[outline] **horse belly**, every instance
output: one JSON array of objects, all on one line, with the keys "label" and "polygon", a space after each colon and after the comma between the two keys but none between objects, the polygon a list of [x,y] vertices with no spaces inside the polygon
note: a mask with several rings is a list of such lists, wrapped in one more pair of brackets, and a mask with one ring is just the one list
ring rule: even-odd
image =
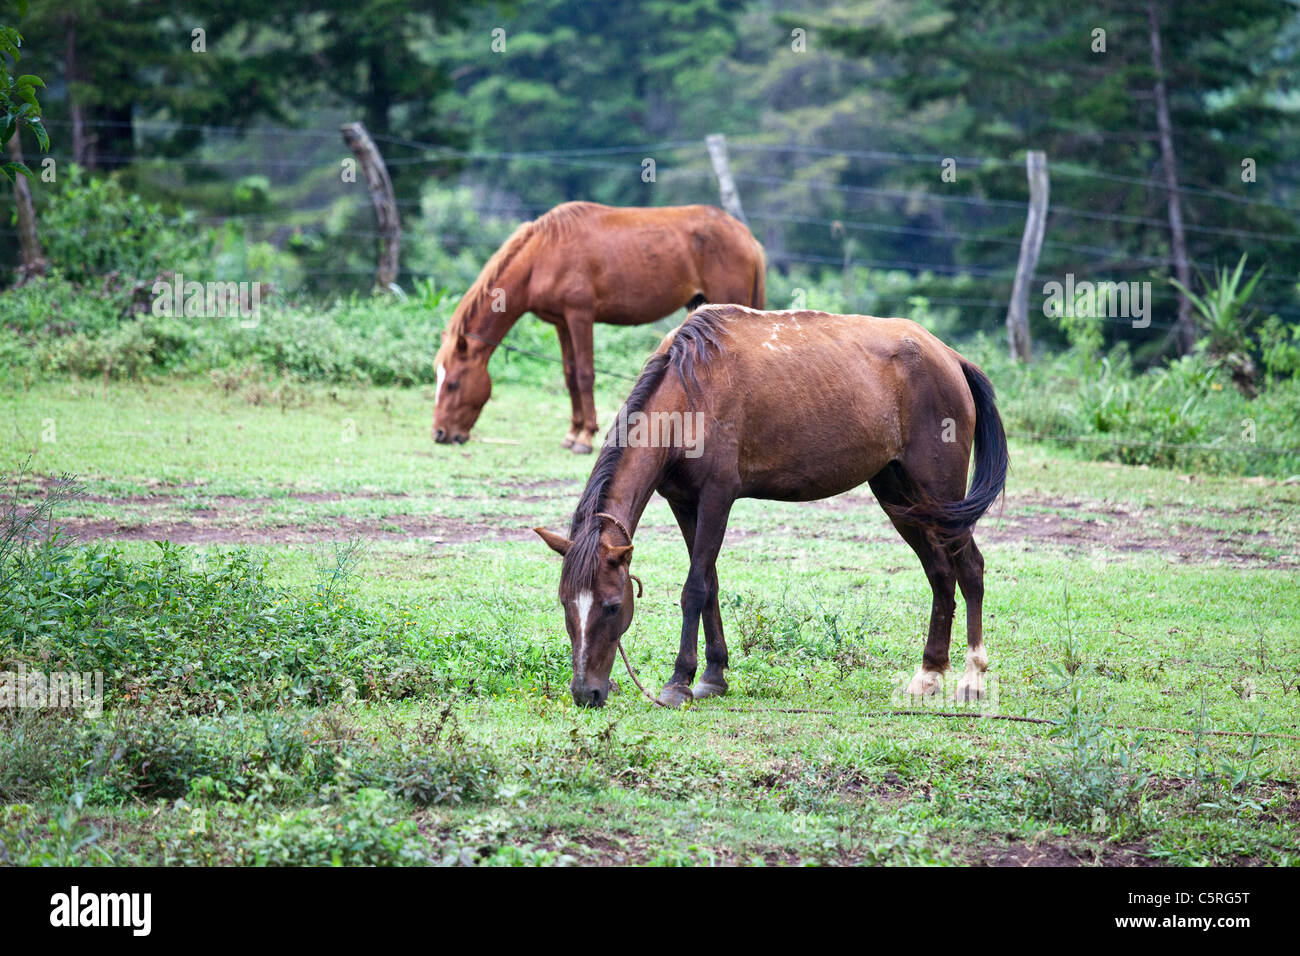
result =
[{"label": "horse belly", "polygon": [[863,484],[885,467],[895,455],[892,435],[872,435],[865,429],[845,423],[837,427],[810,428],[803,422],[803,430],[783,429],[785,436],[769,434],[755,442],[749,442],[742,457],[741,474],[742,496],[778,500],[801,501],[816,500],[837,495]]}]

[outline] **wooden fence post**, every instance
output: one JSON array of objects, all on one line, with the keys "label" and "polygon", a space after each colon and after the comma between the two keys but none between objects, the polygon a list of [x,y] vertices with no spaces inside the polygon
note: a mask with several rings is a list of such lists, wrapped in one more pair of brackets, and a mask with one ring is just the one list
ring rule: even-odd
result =
[{"label": "wooden fence post", "polygon": [[732,216],[748,225],[729,166],[725,136],[719,133],[706,136],[706,146],[719,186],[722,206]]},{"label": "wooden fence post", "polygon": [[[19,270],[18,284],[22,284],[34,277],[45,274],[48,265],[39,241],[36,216],[29,181],[23,174],[16,173],[14,179],[14,193],[19,240],[21,264]],[[16,162],[23,162],[19,131],[15,131],[7,146],[10,159]]]},{"label": "wooden fence post", "polygon": [[1049,184],[1045,152],[1030,150],[1026,159],[1030,196],[1025,228],[1020,249],[1019,258],[1006,320],[1010,356],[1012,360],[1027,361],[1031,360],[1031,344],[1028,320],[1028,293],[1042,248],[1048,204]]},{"label": "wooden fence post", "polygon": [[380,242],[379,256],[375,279],[376,286],[386,291],[396,282],[399,270],[400,240],[401,231],[399,213],[387,168],[375,144],[361,122],[344,124],[341,128],[343,139],[356,157],[365,177],[376,218]]}]

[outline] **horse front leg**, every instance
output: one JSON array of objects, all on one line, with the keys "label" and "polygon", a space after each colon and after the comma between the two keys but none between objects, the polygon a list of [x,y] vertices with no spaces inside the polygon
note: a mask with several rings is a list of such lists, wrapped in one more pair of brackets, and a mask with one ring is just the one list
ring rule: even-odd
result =
[{"label": "horse front leg", "polygon": [[727,662],[726,646],[722,641],[720,610],[718,603],[718,582],[715,565],[725,533],[728,516],[734,497],[716,491],[701,498],[690,532],[683,523],[683,534],[688,538],[691,554],[691,565],[681,596],[682,624],[680,644],[672,676],[659,695],[660,703],[676,708],[696,697],[691,687],[698,665],[698,635],[702,616],[705,624],[707,666],[704,679],[698,686],[704,696],[712,696],[726,692],[726,682],[721,673]]},{"label": "horse front leg", "polygon": [[[723,631],[719,600],[719,590],[715,563],[709,570],[709,590],[711,598],[701,613],[705,640],[706,669],[699,682],[691,690],[692,697],[698,699],[726,694],[728,686],[723,672],[728,665],[728,653]],[[694,548],[696,515],[693,507],[669,499],[670,506],[677,520],[689,553]]]},{"label": "horse front leg", "polygon": [[705,645],[706,668],[699,682],[691,689],[695,699],[725,695],[729,687],[724,674],[729,662],[728,651],[724,636],[721,616],[716,565],[709,567],[709,601],[702,614]]}]

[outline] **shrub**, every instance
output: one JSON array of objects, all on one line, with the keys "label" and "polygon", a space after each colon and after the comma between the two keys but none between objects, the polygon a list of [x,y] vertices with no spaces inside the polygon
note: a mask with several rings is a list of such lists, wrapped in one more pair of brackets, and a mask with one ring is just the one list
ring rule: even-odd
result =
[{"label": "shrub", "polygon": [[490,751],[465,737],[454,714],[453,704],[448,703],[433,721],[422,717],[412,726],[390,727],[395,743],[391,749],[356,756],[353,762],[353,778],[365,785],[377,787],[420,806],[443,804],[454,805],[483,799],[490,796],[499,772]]},{"label": "shrub", "polygon": [[1109,829],[1113,821],[1136,811],[1150,776],[1139,762],[1147,744],[1141,734],[1130,740],[1123,740],[1106,724],[1111,714],[1107,709],[1094,714],[1085,711],[1078,686],[1072,684],[1070,702],[1066,712],[1048,736],[1054,745],[1054,753],[1040,763],[1030,777],[1030,810],[1038,815],[1072,825],[1088,825],[1094,830]]},{"label": "shrub", "polygon": [[169,218],[160,207],[125,191],[114,178],[86,176],[75,164],[64,173],[46,208],[41,212],[42,238],[48,261],[68,279],[79,284],[116,272],[134,278],[151,280],[162,272],[183,272],[188,268],[201,266],[211,254],[211,240],[187,217]]},{"label": "shrub", "polygon": [[259,825],[247,843],[245,863],[263,866],[371,866],[422,865],[430,862],[429,845],[420,835],[414,822],[401,818],[401,807],[383,791],[366,787],[340,801],[337,806],[313,808],[282,814],[270,822]]},{"label": "shrub", "polygon": [[356,605],[341,590],[294,592],[269,583],[266,564],[246,551],[212,555],[200,565],[185,549],[160,542],[157,557],[132,561],[115,548],[96,546],[66,550],[56,543],[40,545],[23,557],[23,574],[8,575],[0,608],[0,660],[42,661],[39,670],[103,671],[106,701],[164,704],[191,712],[219,712],[229,707],[258,709],[289,701],[319,703],[356,696],[399,697],[439,683],[428,666],[409,657],[404,638],[411,621],[391,619],[385,612]]}]

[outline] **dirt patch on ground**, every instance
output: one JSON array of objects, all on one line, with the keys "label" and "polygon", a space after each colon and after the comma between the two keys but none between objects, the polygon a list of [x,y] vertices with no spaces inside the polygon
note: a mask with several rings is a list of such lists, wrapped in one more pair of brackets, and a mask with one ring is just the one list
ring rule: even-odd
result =
[{"label": "dirt patch on ground", "polygon": [[973,864],[994,867],[1073,867],[1089,865],[1128,867],[1146,867],[1160,865],[1159,861],[1149,856],[1149,849],[1145,844],[1137,843],[1128,845],[1099,848],[1084,844],[1072,844],[1064,842],[1045,841],[1037,843],[1014,842],[985,848],[969,861]]},{"label": "dirt patch on ground", "polygon": [[[1263,518],[1256,509],[1236,509],[1130,508],[1110,503],[1046,497],[1009,495],[983,518],[976,529],[976,542],[1032,546],[1041,545],[1072,552],[1120,556],[1137,553],[1159,553],[1178,562],[1278,569],[1300,567],[1300,551],[1273,532],[1262,528],[1245,533],[1229,533],[1212,526],[1217,521],[1239,521],[1246,511]],[[879,507],[871,496],[849,495],[812,503],[818,507],[839,512]],[[881,534],[855,536],[853,540],[871,541],[892,535],[892,529],[886,523]]]},{"label": "dirt patch on ground", "polygon": [[[157,494],[121,496],[87,495],[82,500],[126,508],[129,513],[118,518],[67,518],[61,522],[65,532],[80,539],[167,540],[183,544],[290,544],[357,537],[380,539],[420,538],[450,544],[484,541],[526,540],[531,533],[525,517],[513,528],[508,515],[482,520],[399,513],[413,497],[409,494],[362,491],[351,493],[299,491],[252,497],[203,495],[201,485],[161,485]],[[1009,497],[982,520],[976,531],[978,542],[1051,549],[1117,559],[1134,554],[1157,553],[1177,562],[1252,568],[1290,569],[1300,567],[1300,550],[1268,527],[1276,527],[1281,515],[1258,516],[1263,527],[1249,532],[1227,532],[1213,525],[1242,521],[1241,510],[1131,508],[1111,503],[1032,496]],[[351,501],[394,501],[394,513],[380,517],[317,517],[295,523],[267,512],[285,503],[344,503]],[[511,491],[511,505],[553,499],[556,494],[577,493],[579,482],[569,478],[539,481],[504,481],[493,485]],[[808,504],[813,508],[838,512],[880,509],[870,494],[853,493]],[[851,541],[891,540],[896,534],[882,515],[877,530],[852,534]],[[728,539],[734,541],[780,529],[734,525],[728,531]],[[657,533],[676,534],[676,528],[646,525]],[[501,507],[505,502],[484,501],[484,508]],[[53,478],[37,478],[37,485],[49,485]]]},{"label": "dirt patch on ground", "polygon": [[436,543],[455,544],[469,542],[528,540],[534,536],[529,527],[505,528],[444,517],[395,515],[369,520],[345,518],[332,519],[328,525],[287,524],[264,526],[243,526],[218,523],[200,517],[195,520],[133,523],[112,519],[69,519],[60,523],[63,533],[82,541],[105,539],[132,541],[168,541],[178,544],[222,544],[283,545],[358,538],[385,540],[426,539]]},{"label": "dirt patch on ground", "polygon": [[1274,533],[1261,529],[1246,533],[1229,533],[1192,520],[1180,520],[1181,515],[1157,514],[1149,510],[1131,511],[1111,506],[1100,508],[1094,503],[1023,500],[1009,502],[1001,513],[987,516],[977,528],[977,541],[999,543],[1050,542],[1054,547],[1088,552],[1107,551],[1118,554],[1157,552],[1182,563],[1212,563],[1243,567],[1285,568],[1297,566],[1297,558]]}]

